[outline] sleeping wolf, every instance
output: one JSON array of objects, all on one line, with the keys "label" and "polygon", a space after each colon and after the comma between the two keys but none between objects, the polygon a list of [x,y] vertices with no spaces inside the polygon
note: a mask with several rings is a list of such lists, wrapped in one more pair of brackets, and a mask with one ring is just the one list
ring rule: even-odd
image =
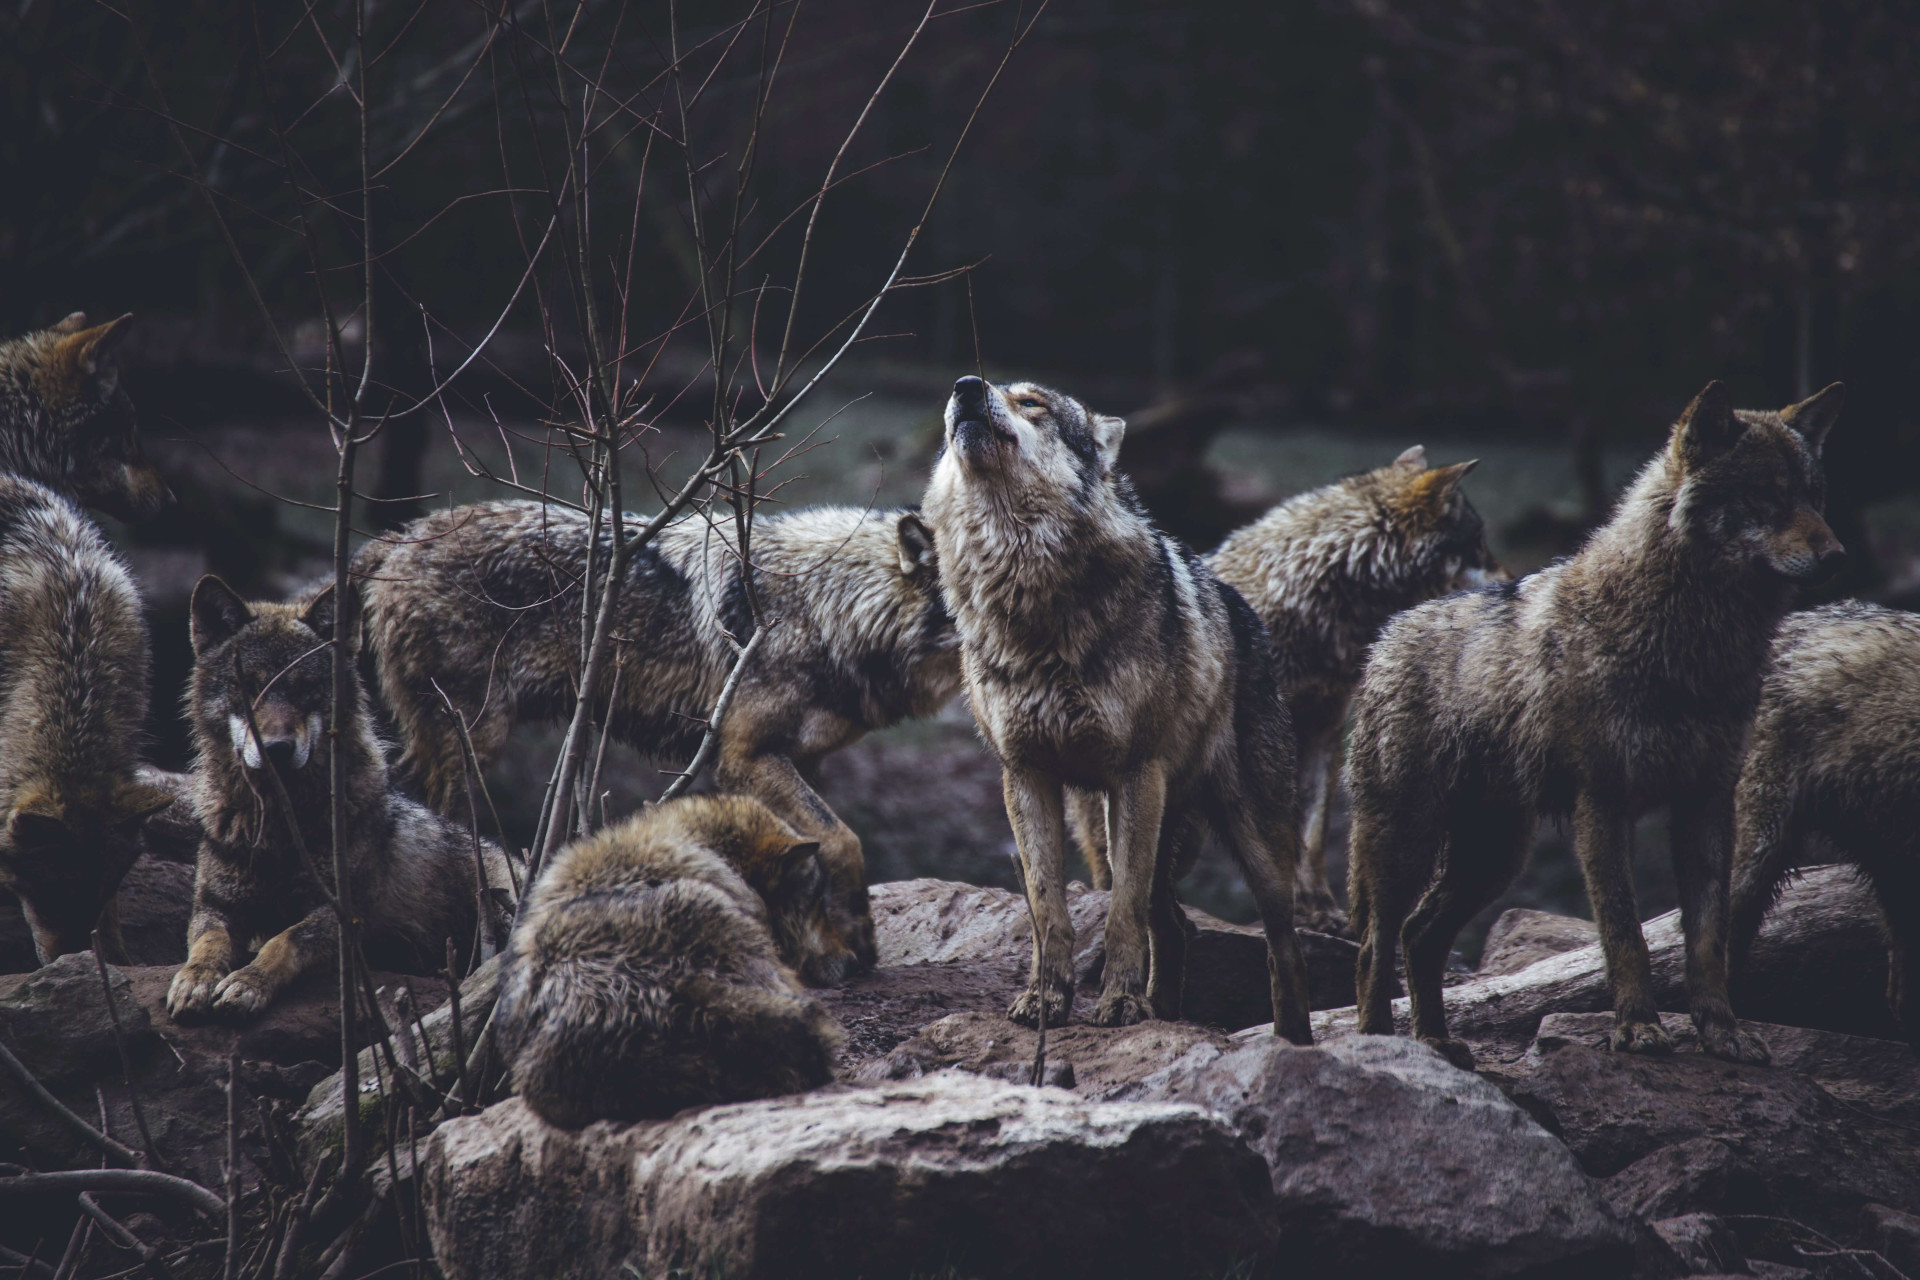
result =
[{"label": "sleeping wolf", "polygon": [[1629,867],[1632,822],[1648,809],[1671,806],[1673,854],[1687,939],[1687,982],[1693,1015],[1708,1053],[1739,1061],[1766,1061],[1765,1044],[1736,1025],[1726,993],[1726,936],[1734,787],[1775,629],[1800,584],[1823,576],[1844,554],[1821,515],[1825,488],[1818,454],[1842,403],[1838,385],[1781,412],[1735,411],[1718,381],[1696,397],[1606,523],[1574,557],[1516,582],[1431,602],[1399,616],[1374,647],[1357,700],[1348,775],[1353,807],[1351,854],[1354,922],[1362,940],[1358,971],[1360,1030],[1390,1034],[1394,958],[1404,922],[1414,1034],[1466,1065],[1472,1054],[1448,1036],[1440,982],[1457,931],[1509,884],[1525,861],[1538,814],[1572,815],[1576,850],[1601,936],[1616,1012],[1615,1049],[1663,1053],[1672,1047],[1658,1020]]},{"label": "sleeping wolf", "polygon": [[[1389,464],[1296,496],[1236,533],[1205,559],[1209,569],[1246,599],[1267,626],[1297,739],[1303,851],[1296,882],[1296,923],[1309,929],[1342,934],[1349,926],[1328,885],[1325,842],[1329,803],[1340,770],[1341,734],[1353,689],[1359,680],[1369,645],[1391,616],[1428,599],[1507,578],[1487,547],[1483,522],[1459,487],[1474,462],[1428,469],[1424,449],[1415,445]],[[1098,887],[1106,887],[1106,858],[1100,823],[1076,816],[1075,825]]]},{"label": "sleeping wolf", "polygon": [[[820,847],[833,884],[834,915],[860,968],[876,958],[860,843],[802,776],[821,758],[877,728],[938,710],[959,688],[957,641],[939,593],[932,538],[915,512],[823,507],[755,520],[753,542],[757,597],[774,627],[744,675],[718,739],[715,772],[720,789],[753,795]],[[588,522],[577,512],[533,502],[495,502],[460,508],[416,520],[388,543],[369,543],[355,559],[379,682],[406,749],[399,766],[443,813],[463,794],[461,749],[435,682],[465,717],[482,765],[499,756],[516,721],[569,716],[580,665],[580,580],[586,569]],[[611,733],[645,752],[684,759],[693,753],[736,654],[728,635],[745,644],[754,626],[732,557],[703,521],[691,519],[670,526],[631,557],[619,603]]]},{"label": "sleeping wolf", "polygon": [[1920,616],[1854,601],[1788,616],[1773,640],[1773,664],[1763,685],[1752,740],[1737,792],[1729,968],[1738,975],[1767,911],[1810,838],[1822,839],[1863,872],[1878,896],[1890,940],[1888,1003],[1915,1049],[1920,1048],[1920,877]]},{"label": "sleeping wolf", "polygon": [[563,849],[531,892],[508,949],[494,1027],[516,1091],[548,1122],[573,1129],[599,1119],[632,1120],[671,1114],[687,1106],[745,1100],[814,1088],[831,1080],[839,1030],[796,980],[791,968],[816,966],[822,956],[825,877],[816,842],[804,839],[757,801],[745,796],[688,796],[659,805]]},{"label": "sleeping wolf", "polygon": [[71,499],[128,521],[153,515],[172,497],[142,453],[136,416],[121,379],[115,352],[124,338],[131,318],[127,316],[90,328],[83,313],[75,312],[53,327],[0,343],[0,471],[40,482]]},{"label": "sleeping wolf", "polygon": [[[191,601],[191,636],[196,659],[187,703],[196,756],[191,795],[204,833],[198,858],[186,962],[173,979],[167,1000],[171,1014],[258,1015],[294,978],[337,957],[337,916],[328,899],[333,885],[333,824],[327,742],[332,704],[330,640],[335,604],[331,585],[305,604],[249,604],[211,574],[198,582]],[[374,967],[429,974],[443,967],[448,938],[465,953],[478,953],[480,930],[499,937],[515,896],[513,874],[503,853],[489,842],[476,851],[471,833],[392,790],[359,680],[350,667],[349,719],[340,736],[340,799],[347,867],[367,957]],[[283,783],[311,863],[303,863],[290,836],[268,769]],[[235,968],[241,952],[254,952],[251,962]]]},{"label": "sleeping wolf", "polygon": [[107,960],[127,962],[118,922],[115,891],[142,849],[142,823],[171,802],[170,793],[139,781],[136,750],[149,706],[148,635],[139,593],[95,526],[67,500],[39,484],[0,473],[0,814],[0,884],[19,897],[41,963],[91,946],[90,934],[98,926]]},{"label": "sleeping wolf", "polygon": [[1293,925],[1293,879],[1298,840],[1292,737],[1265,630],[1245,600],[1214,577],[1194,553],[1153,528],[1115,468],[1124,422],[1090,412],[1072,397],[1022,382],[1003,388],[970,376],[960,379],[947,406],[945,447],[934,470],[924,507],[940,544],[943,585],[962,640],[964,680],[980,730],[1003,764],[1006,802],[1037,924],[1031,983],[1009,1012],[1017,1021],[1065,1024],[1071,1008],[1073,931],[1064,900],[1065,789],[1103,796],[1115,884],[1105,939],[1104,987],[1094,1019],[1108,1026],[1179,1015],[1187,936],[1173,884],[1193,854],[1190,846],[1161,848],[1160,831],[1183,831],[1190,819],[1216,826],[1239,862],[1266,926],[1275,1030],[1297,1043],[1311,1042],[1304,964]]}]

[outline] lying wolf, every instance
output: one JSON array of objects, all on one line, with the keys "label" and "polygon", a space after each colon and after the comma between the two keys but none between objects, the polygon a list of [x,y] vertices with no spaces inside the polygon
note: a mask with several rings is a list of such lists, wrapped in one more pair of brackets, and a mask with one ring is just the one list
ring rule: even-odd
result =
[{"label": "lying wolf", "polygon": [[1917,1053],[1920,1048],[1920,868],[1920,616],[1854,601],[1788,616],[1774,639],[1772,666],[1763,685],[1751,745],[1738,785],[1729,967],[1739,974],[1764,917],[1810,840],[1819,839],[1860,868],[1876,891],[1890,939],[1888,1002]]},{"label": "lying wolf", "polygon": [[[1298,495],[1234,534],[1205,559],[1209,569],[1246,599],[1268,628],[1297,740],[1303,852],[1296,877],[1296,922],[1307,929],[1344,934],[1349,926],[1327,880],[1325,839],[1329,804],[1340,771],[1341,734],[1353,688],[1358,684],[1369,644],[1394,615],[1425,600],[1508,577],[1487,547],[1483,521],[1458,486],[1475,463],[1428,469],[1424,449],[1415,445],[1389,464]],[[1075,814],[1075,825],[1097,887],[1107,887],[1104,835],[1096,813]]]},{"label": "lying wolf", "polygon": [[573,1129],[599,1119],[631,1120],[668,1115],[686,1107],[791,1093],[830,1082],[839,1034],[829,1015],[800,988],[792,969],[817,968],[833,943],[823,926],[825,880],[816,842],[804,839],[757,801],[745,796],[689,796],[665,803],[562,849],[531,891],[508,949],[493,1032],[516,1091],[548,1122]]},{"label": "lying wolf", "polygon": [[1265,629],[1244,599],[1213,576],[1194,553],[1152,527],[1116,466],[1124,422],[1090,412],[1070,396],[1025,383],[1002,387],[970,376],[959,380],[945,411],[945,444],[927,492],[925,510],[940,544],[943,585],[962,640],[964,680],[980,730],[1003,764],[1006,802],[1037,924],[1031,982],[1009,1012],[1017,1021],[1064,1024],[1071,1009],[1073,932],[1064,897],[1066,789],[1097,793],[1104,801],[1114,886],[1105,939],[1104,987],[1094,1014],[1101,1025],[1179,1015],[1188,934],[1173,888],[1193,850],[1161,845],[1160,830],[1211,823],[1233,851],[1260,909],[1268,937],[1275,1030],[1297,1043],[1310,1043],[1305,967],[1293,926],[1293,889],[1298,840],[1292,736]]},{"label": "lying wolf", "polygon": [[[834,915],[858,967],[870,967],[876,958],[860,842],[803,777],[820,758],[902,718],[931,714],[952,698],[959,685],[957,643],[939,591],[932,537],[915,512],[823,507],[756,519],[752,542],[756,592],[773,628],[745,673],[720,732],[714,773],[721,789],[753,795],[820,847],[833,884]],[[406,749],[399,766],[443,813],[465,794],[461,748],[436,683],[465,717],[481,764],[498,758],[516,721],[570,716],[580,668],[580,581],[586,570],[589,525],[579,513],[534,502],[496,502],[460,508],[416,520],[389,542],[369,543],[355,559],[379,683]],[[684,759],[695,751],[714,702],[754,624],[732,557],[702,520],[672,524],[631,557],[619,601],[616,659],[611,674],[613,736],[649,753]]]},{"label": "lying wolf", "polygon": [[[198,582],[191,601],[191,635],[196,661],[187,704],[196,754],[191,794],[204,834],[198,856],[187,960],[169,986],[171,1014],[257,1015],[294,979],[337,958],[337,916],[333,907],[333,816],[327,743],[333,701],[330,651],[336,603],[331,585],[305,604],[248,604],[220,579],[210,575]],[[430,974],[443,967],[449,938],[464,955],[478,954],[481,934],[502,934],[516,896],[513,870],[501,850],[468,831],[394,791],[357,676],[350,669],[349,722],[341,727],[339,797],[347,868],[368,961],[378,968]],[[309,859],[297,851],[268,770],[279,776]],[[241,952],[253,952],[252,961],[236,968]]]},{"label": "lying wolf", "polygon": [[170,804],[171,794],[139,780],[137,751],[149,705],[149,636],[138,591],[96,527],[70,502],[39,484],[0,473],[0,814],[0,884],[19,897],[41,963],[91,946],[90,935],[98,927],[107,959],[127,962],[118,922],[116,891],[141,850],[143,822]]},{"label": "lying wolf", "polygon": [[121,381],[116,353],[131,320],[127,315],[103,325],[89,326],[85,314],[75,312],[53,327],[0,343],[0,471],[37,481],[75,501],[128,521],[153,515],[172,498],[167,487],[143,455],[135,412]]},{"label": "lying wolf", "polygon": [[1734,788],[1775,630],[1800,584],[1825,575],[1844,553],[1824,520],[1820,450],[1842,403],[1838,385],[1780,412],[1735,411],[1718,381],[1696,397],[1605,524],[1574,557],[1516,582],[1429,603],[1399,616],[1375,644],[1358,697],[1347,774],[1353,805],[1351,856],[1354,922],[1363,942],[1357,971],[1360,1030],[1390,1034],[1394,958],[1404,924],[1414,1034],[1466,1065],[1472,1054],[1448,1035],[1440,984],[1457,931],[1511,882],[1525,862],[1538,814],[1571,815],[1577,852],[1599,929],[1615,1003],[1614,1048],[1645,1053],[1671,1050],[1657,1015],[1630,872],[1631,823],[1647,810],[1668,805],[1687,946],[1687,982],[1693,1016],[1707,1052],[1736,1061],[1766,1061],[1766,1045],[1737,1026],[1727,999],[1727,923]]}]

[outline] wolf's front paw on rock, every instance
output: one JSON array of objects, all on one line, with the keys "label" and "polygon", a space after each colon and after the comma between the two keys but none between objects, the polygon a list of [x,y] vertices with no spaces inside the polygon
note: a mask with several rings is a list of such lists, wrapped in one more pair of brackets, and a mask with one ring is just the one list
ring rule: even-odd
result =
[{"label": "wolf's front paw on rock", "polygon": [[1653,1055],[1668,1055],[1674,1051],[1673,1040],[1657,1021],[1630,1020],[1619,1023],[1612,1034],[1611,1046],[1614,1051]]},{"label": "wolf's front paw on rock", "polygon": [[216,988],[226,973],[225,969],[204,965],[185,964],[179,969],[170,985],[167,997],[167,1008],[170,1016],[176,1019],[207,1013],[214,1001]]},{"label": "wolf's front paw on rock", "polygon": [[[1039,1027],[1042,998],[1037,988],[1031,987],[1017,998],[1008,1010],[1008,1019],[1023,1026]],[[1069,1021],[1071,1006],[1070,992],[1048,991],[1045,997],[1045,1025],[1056,1027],[1064,1025]]]},{"label": "wolf's front paw on rock", "polygon": [[1764,1039],[1729,1022],[1713,1022],[1701,1027],[1700,1033],[1703,1050],[1711,1056],[1729,1061],[1764,1066],[1771,1061],[1771,1052]]},{"label": "wolf's front paw on rock", "polygon": [[1153,1009],[1147,998],[1139,993],[1126,991],[1116,991],[1103,994],[1096,1006],[1093,1018],[1094,1024],[1104,1026],[1128,1026],[1151,1020],[1154,1016]]},{"label": "wolf's front paw on rock", "polygon": [[230,974],[219,983],[213,994],[211,1012],[225,1017],[250,1018],[262,1012],[271,1001],[275,992],[275,984],[251,965]]}]

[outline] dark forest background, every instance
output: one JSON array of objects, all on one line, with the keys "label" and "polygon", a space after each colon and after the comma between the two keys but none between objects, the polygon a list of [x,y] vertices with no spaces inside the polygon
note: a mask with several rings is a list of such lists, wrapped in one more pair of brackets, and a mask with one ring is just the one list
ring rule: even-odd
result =
[{"label": "dark forest background", "polygon": [[[872,391],[917,408],[899,432],[918,450],[944,383],[969,368],[1050,379],[1134,420],[1127,449],[1164,521],[1203,544],[1275,494],[1256,491],[1243,510],[1200,459],[1223,423],[1278,436],[1304,428],[1379,441],[1377,461],[1430,436],[1567,452],[1581,499],[1496,521],[1496,541],[1523,567],[1565,547],[1603,513],[1625,458],[1644,454],[1707,379],[1726,378],[1739,404],[1777,406],[1844,379],[1848,409],[1828,451],[1832,522],[1853,553],[1842,589],[1905,599],[1919,579],[1920,515],[1907,548],[1866,532],[1865,512],[1912,499],[1920,450],[1914,380],[1920,321],[1920,14],[1856,0],[1427,0],[1301,0],[1269,6],[1052,0],[984,103],[908,263],[909,276],[970,270],[890,295],[834,385],[837,405]],[[332,41],[351,5],[194,0],[7,0],[0,18],[0,332],[20,332],[74,311],[139,315],[129,374],[149,435],[227,452],[180,482],[181,508],[132,540],[193,550],[172,593],[149,577],[162,690],[185,671],[184,589],[207,567],[251,591],[282,589],[325,548],[274,498],[330,456],[274,342],[260,319],[263,302],[303,362],[325,359],[315,282],[351,312],[360,133],[338,90],[360,72]],[[552,181],[551,129],[578,86],[543,85],[525,50],[563,42],[572,65],[632,96],[633,112],[610,111],[583,217],[609,229],[605,253],[633,251],[633,292],[615,299],[613,269],[595,277],[637,334],[672,333],[702,282],[686,184],[648,150],[669,33],[687,48],[730,48],[750,7],[788,40],[743,195],[765,249],[739,287],[792,274],[803,206],[921,11],[881,0],[809,0],[803,5],[392,0],[367,6],[372,159],[382,388],[415,396],[495,331],[437,409],[391,424],[371,460],[365,526],[392,525],[418,508],[453,420],[536,419],[553,411],[549,355],[580,341],[571,309],[526,291],[493,329],[527,267],[526,234]],[[875,291],[994,69],[1034,3],[954,4],[930,22],[849,151],[816,236],[799,328],[825,333]],[[1004,879],[992,769],[949,764],[972,740],[958,723],[840,763],[842,804],[886,877],[926,866],[895,846],[992,848],[968,875]],[[764,64],[742,50],[701,64],[699,199],[723,202],[747,137]],[[664,342],[649,356],[663,431],[699,429],[698,356]],[[932,835],[912,771],[968,775],[966,804],[988,811]],[[156,697],[156,752],[177,765],[185,743]],[[882,497],[911,497],[913,469],[895,466]],[[317,247],[295,232],[294,205],[316,210]]]}]

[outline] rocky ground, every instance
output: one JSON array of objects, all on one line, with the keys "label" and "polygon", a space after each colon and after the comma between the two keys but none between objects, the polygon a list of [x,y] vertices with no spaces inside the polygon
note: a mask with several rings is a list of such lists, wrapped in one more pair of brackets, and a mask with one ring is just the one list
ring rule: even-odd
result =
[{"label": "rocky ground", "polygon": [[[431,1250],[447,1277],[702,1276],[1318,1275],[1891,1277],[1920,1274],[1920,1065],[1884,1008],[1885,958],[1867,893],[1842,868],[1816,868],[1790,889],[1764,931],[1739,1003],[1774,1049],[1772,1066],[1737,1066],[1703,1057],[1684,1016],[1668,1019],[1680,1050],[1660,1060],[1610,1053],[1603,967],[1587,922],[1521,909],[1501,917],[1477,971],[1458,975],[1448,994],[1455,1028],[1476,1050],[1478,1073],[1461,1072],[1415,1041],[1351,1035],[1353,944],[1306,934],[1318,1048],[1297,1050],[1269,1035],[1263,940],[1256,930],[1196,913],[1186,1021],[1106,1030],[1078,1021],[1039,1037],[1002,1016],[1022,979],[1030,935],[1024,902],[1007,891],[925,878],[875,886],[881,969],[822,997],[847,1031],[839,1084],[809,1095],[694,1111],[663,1122],[554,1131],[509,1098],[413,1140],[369,1085],[361,1098],[384,1208],[367,1219],[341,1275],[367,1274],[410,1246]],[[102,971],[88,953],[0,980],[0,1042],[64,1107],[176,1173],[223,1194],[229,1070],[235,1070],[244,1255],[266,1269],[275,1229],[340,1141],[339,1043],[329,982],[317,976],[248,1029],[173,1024],[163,1009],[171,957],[144,953],[128,929],[139,965]],[[440,980],[376,977],[405,1070],[443,1089],[490,1004],[491,965],[465,981],[457,1029]],[[37,1171],[99,1167],[101,1149],[8,1071],[0,1081],[0,1160]],[[182,1276],[217,1273],[222,1229],[179,1199],[102,1196],[134,1238]],[[72,1193],[22,1195],[0,1181],[0,1245],[51,1270],[75,1224]],[[142,866],[129,916],[184,930],[178,864]],[[1646,925],[1663,1009],[1682,1008],[1680,930],[1671,913]],[[1075,887],[1071,897],[1080,969],[1093,965],[1107,895]],[[132,1252],[96,1239],[82,1275],[107,1275],[138,1263]],[[362,1052],[363,1079],[393,1069],[380,1054]],[[0,954],[16,926],[0,912]]]}]

